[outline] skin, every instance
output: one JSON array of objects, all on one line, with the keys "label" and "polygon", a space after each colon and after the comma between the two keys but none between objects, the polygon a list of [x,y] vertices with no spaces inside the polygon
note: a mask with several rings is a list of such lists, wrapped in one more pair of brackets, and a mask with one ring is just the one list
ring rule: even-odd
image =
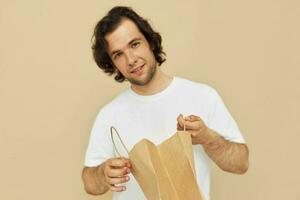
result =
[{"label": "skin", "polygon": [[222,137],[218,133],[211,129],[207,127],[203,121],[199,116],[191,115],[184,118],[181,113],[177,119],[177,130],[183,130],[185,125],[185,129],[191,136],[193,145],[202,145],[204,149],[209,156],[222,170],[233,173],[240,174],[244,174],[248,170],[249,164],[248,158],[249,156],[249,151],[247,145],[233,142],[227,140]]},{"label": "skin", "polygon": [[[134,23],[127,19],[123,19],[117,28],[111,33],[107,34],[105,38],[109,45],[107,51],[112,61],[115,66],[131,84],[131,88],[137,93],[143,95],[149,95],[157,93],[165,89],[171,82],[173,78],[165,73],[158,67],[150,45]],[[202,145],[209,156],[221,169],[234,173],[242,174],[246,172],[248,168],[248,147],[244,144],[240,144],[228,141],[223,138],[217,133],[207,127],[199,116],[191,115],[185,118],[180,114],[177,119],[177,129],[182,131],[184,124],[187,132],[191,135],[193,145]],[[82,176],[86,192],[93,195],[98,195],[103,194],[109,190],[119,192],[126,190],[126,186],[118,186],[114,184],[129,182],[129,175],[132,164],[128,158],[115,158],[109,159],[100,165],[95,167],[86,167],[83,169]],[[132,73],[132,70],[143,65],[141,73],[137,75]]]},{"label": "skin", "polygon": [[[162,72],[161,68],[157,67],[157,63],[155,59],[154,55],[151,49],[150,45],[144,36],[138,29],[136,25],[131,21],[127,19],[123,19],[117,29],[111,33],[107,34],[105,37],[109,45],[107,51],[114,65],[131,84],[132,89],[139,94],[144,95],[149,95],[154,94],[161,91],[168,86],[172,79],[173,78]],[[132,70],[138,67],[144,65],[142,75],[138,76],[131,73]]]}]

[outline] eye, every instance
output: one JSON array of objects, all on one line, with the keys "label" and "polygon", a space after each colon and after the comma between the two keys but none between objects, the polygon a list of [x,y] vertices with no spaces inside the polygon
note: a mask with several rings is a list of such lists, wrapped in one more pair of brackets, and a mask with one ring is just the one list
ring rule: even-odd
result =
[{"label": "eye", "polygon": [[119,52],[115,54],[113,58],[115,59],[119,58],[122,54],[123,53]]},{"label": "eye", "polygon": [[132,44],[132,48],[136,48],[137,47],[140,45],[140,42],[135,42],[133,43]]}]

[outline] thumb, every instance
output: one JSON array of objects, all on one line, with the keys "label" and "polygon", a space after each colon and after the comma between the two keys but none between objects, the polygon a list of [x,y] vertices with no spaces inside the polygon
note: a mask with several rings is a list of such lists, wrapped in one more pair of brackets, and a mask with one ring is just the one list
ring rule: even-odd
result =
[{"label": "thumb", "polygon": [[182,114],[180,114],[177,118],[177,120],[180,126],[183,126],[185,120],[184,119]]},{"label": "thumb", "polygon": [[196,121],[200,121],[202,119],[200,117],[193,115],[189,115],[187,118],[188,121],[192,122]]}]

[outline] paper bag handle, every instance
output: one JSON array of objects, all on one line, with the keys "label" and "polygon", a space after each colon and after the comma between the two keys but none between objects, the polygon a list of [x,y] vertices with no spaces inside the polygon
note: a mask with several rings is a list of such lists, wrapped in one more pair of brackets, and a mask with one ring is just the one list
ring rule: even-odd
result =
[{"label": "paper bag handle", "polygon": [[[110,128],[112,142],[113,142],[114,149],[117,153],[120,158],[121,156],[121,155],[116,146],[113,135],[113,130],[115,131],[118,137],[121,142],[123,147],[126,151],[129,156],[129,152],[123,141],[120,136],[117,130],[112,126]],[[183,132],[184,131],[186,131],[186,127],[185,122],[183,122],[184,128]]]},{"label": "paper bag handle", "polygon": [[122,144],[123,147],[126,151],[129,156],[129,152],[120,136],[117,130],[112,126],[110,128],[112,142],[113,142],[114,149],[117,153],[120,158],[121,156],[121,155],[116,146],[113,135],[113,130],[114,130]]}]

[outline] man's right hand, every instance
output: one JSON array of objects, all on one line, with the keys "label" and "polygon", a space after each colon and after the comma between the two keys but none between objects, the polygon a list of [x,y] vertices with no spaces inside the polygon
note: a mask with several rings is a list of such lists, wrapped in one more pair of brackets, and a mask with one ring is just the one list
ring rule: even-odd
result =
[{"label": "man's right hand", "polygon": [[119,186],[115,184],[117,184],[124,183],[130,180],[128,175],[130,172],[131,165],[130,160],[122,157],[118,157],[120,158],[115,158],[109,159],[105,162],[103,167],[99,168],[98,167],[97,173],[103,173],[104,182],[108,185],[109,189],[112,191],[120,192],[126,190],[126,186]]}]

